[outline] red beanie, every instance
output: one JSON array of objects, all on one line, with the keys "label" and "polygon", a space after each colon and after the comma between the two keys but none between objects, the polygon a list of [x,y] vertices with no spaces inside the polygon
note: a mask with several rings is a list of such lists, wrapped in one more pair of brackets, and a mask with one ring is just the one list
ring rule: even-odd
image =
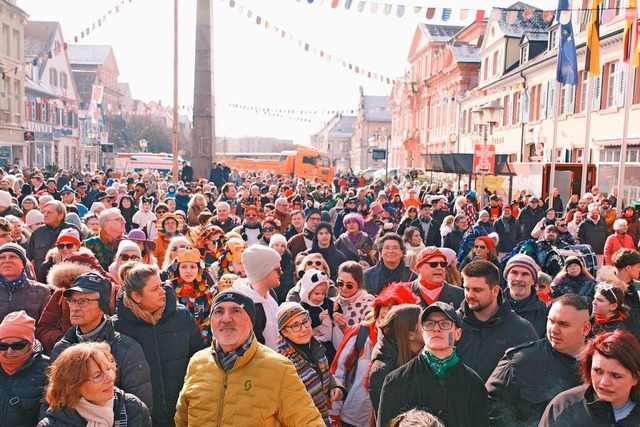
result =
[{"label": "red beanie", "polygon": [[489,250],[495,250],[495,243],[492,238],[491,238],[487,236],[480,236],[475,239],[483,241]]},{"label": "red beanie", "polygon": [[56,241],[56,244],[65,243],[72,243],[79,247],[81,246],[79,234],[76,230],[72,228],[68,228],[61,231]]},{"label": "red beanie", "polygon": [[0,339],[9,338],[9,337],[22,339],[32,343],[34,342],[35,326],[35,320],[27,315],[24,310],[20,310],[8,314],[0,324]]},{"label": "red beanie", "polygon": [[415,266],[415,272],[421,267],[421,265],[430,260],[436,258],[440,258],[445,261],[447,261],[447,256],[438,248],[434,246],[430,246],[421,250],[418,255],[417,262]]}]

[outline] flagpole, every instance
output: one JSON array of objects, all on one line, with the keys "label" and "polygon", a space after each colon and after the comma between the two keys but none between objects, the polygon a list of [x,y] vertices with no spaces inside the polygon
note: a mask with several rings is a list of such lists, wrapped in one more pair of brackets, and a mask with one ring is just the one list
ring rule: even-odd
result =
[{"label": "flagpole", "polygon": [[618,187],[619,201],[617,206],[622,207],[625,205],[624,180],[625,176],[625,168],[627,148],[629,120],[631,107],[633,103],[633,79],[635,76],[635,68],[630,65],[627,74],[624,115],[623,124],[623,130],[621,146],[620,163],[618,177]]},{"label": "flagpole", "polygon": [[560,114],[560,106],[562,83],[556,80],[556,93],[555,100],[556,104],[554,110],[554,120],[552,146],[551,164],[549,182],[549,194],[552,194],[553,188],[555,188],[555,182],[556,156],[556,150],[558,135],[558,118]]},{"label": "flagpole", "polygon": [[590,140],[591,138],[590,133],[592,109],[593,83],[593,79],[589,75],[589,79],[586,102],[585,102],[587,111],[586,122],[586,128],[583,153],[582,165],[581,188],[581,194],[579,194],[580,199],[587,191],[587,183],[588,165],[590,157]]}]

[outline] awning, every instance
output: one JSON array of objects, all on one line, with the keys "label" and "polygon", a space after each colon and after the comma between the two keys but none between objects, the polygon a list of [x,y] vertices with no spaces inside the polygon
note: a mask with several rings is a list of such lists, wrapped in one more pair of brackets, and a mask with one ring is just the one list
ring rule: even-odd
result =
[{"label": "awning", "polygon": [[[459,174],[473,174],[473,154],[467,153],[457,153],[455,154],[423,154],[425,161],[425,170],[428,171]],[[508,161],[510,155],[500,154],[495,155],[495,171],[494,175],[516,175]]]},{"label": "awning", "polygon": [[[622,138],[612,138],[610,139],[594,139],[595,144],[601,147],[618,147],[622,145]],[[632,146],[636,146],[640,145],[640,137],[636,137],[632,138],[627,138],[627,145]]]}]

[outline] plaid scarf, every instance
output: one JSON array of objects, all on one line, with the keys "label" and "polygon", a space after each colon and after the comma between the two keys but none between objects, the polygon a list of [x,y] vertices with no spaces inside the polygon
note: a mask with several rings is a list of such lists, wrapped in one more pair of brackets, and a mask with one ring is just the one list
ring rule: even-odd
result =
[{"label": "plaid scarf", "polygon": [[228,353],[224,352],[216,340],[214,347],[214,351],[220,365],[225,372],[229,372],[234,366],[238,358],[245,354],[250,347],[255,336],[252,330],[246,341],[237,348]]},{"label": "plaid scarf", "polygon": [[[277,350],[280,354],[288,358],[294,365],[298,374],[312,398],[315,405],[321,414],[326,425],[330,425],[328,406],[329,398],[329,389],[330,379],[329,364],[325,355],[321,354],[318,358],[317,362],[306,360],[301,353],[294,348],[288,340],[279,335]],[[315,353],[311,347],[308,351]],[[314,344],[310,342],[310,347]],[[312,363],[316,363],[315,367]]]}]

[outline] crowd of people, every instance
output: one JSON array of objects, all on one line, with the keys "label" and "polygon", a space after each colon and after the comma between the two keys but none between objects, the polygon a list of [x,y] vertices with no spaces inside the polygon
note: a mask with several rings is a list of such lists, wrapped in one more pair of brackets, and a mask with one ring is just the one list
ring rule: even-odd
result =
[{"label": "crowd of people", "polygon": [[208,179],[196,179],[186,164],[176,185],[155,170],[115,176],[112,170],[82,173],[74,171],[0,170],[0,426],[185,426],[189,425],[286,426],[636,426],[640,425],[640,251],[640,220],[633,205],[619,208],[616,189],[605,195],[596,187],[564,204],[556,188],[545,201],[524,191],[512,202],[489,193],[480,198],[466,187],[423,183],[408,176],[369,183],[347,171],[328,182],[235,169],[217,164]]}]

